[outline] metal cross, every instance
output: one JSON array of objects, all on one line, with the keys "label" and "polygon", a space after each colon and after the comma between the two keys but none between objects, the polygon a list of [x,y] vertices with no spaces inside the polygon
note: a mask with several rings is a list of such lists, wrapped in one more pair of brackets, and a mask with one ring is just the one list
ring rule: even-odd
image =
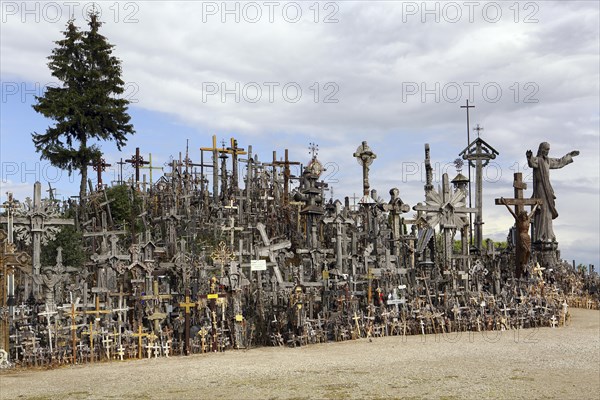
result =
[{"label": "metal cross", "polygon": [[144,165],[146,165],[150,163],[148,161],[144,161],[143,157],[140,154],[139,147],[136,147],[136,153],[129,159],[125,160],[125,162],[130,163],[134,167],[136,172],[135,177],[135,183],[139,182],[139,169]]}]

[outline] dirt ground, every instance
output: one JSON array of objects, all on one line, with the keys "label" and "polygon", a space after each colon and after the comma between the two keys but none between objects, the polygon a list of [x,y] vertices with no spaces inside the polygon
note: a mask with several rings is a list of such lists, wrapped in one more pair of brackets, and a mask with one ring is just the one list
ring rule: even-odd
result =
[{"label": "dirt ground", "polygon": [[491,398],[522,399],[597,399],[600,392],[600,311],[571,309],[572,319],[569,326],[555,329],[547,328],[516,331],[380,338],[314,345],[301,348],[262,348],[212,354],[107,363],[69,367],[51,370],[6,371],[0,372],[0,399],[212,399],[391,399],[395,398],[430,399],[487,399]]}]

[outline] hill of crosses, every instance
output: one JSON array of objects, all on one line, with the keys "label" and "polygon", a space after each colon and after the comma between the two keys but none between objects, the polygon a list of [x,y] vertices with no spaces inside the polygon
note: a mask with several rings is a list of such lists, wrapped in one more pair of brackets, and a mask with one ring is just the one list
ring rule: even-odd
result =
[{"label": "hill of crosses", "polygon": [[[430,146],[424,145],[425,184],[422,202],[410,206],[400,198],[401,188],[390,188],[386,199],[370,188],[369,177],[376,164],[376,153],[364,140],[353,153],[363,177],[362,197],[327,200],[328,184],[322,179],[323,167],[315,145],[306,164],[273,154],[268,161],[232,140],[219,146],[215,136],[210,147],[202,147],[198,161],[193,163],[187,150],[159,173],[139,149],[121,164],[118,179],[107,184],[102,180],[107,161],[98,158],[90,167],[97,173],[84,198],[59,200],[38,181],[32,188],[32,198],[16,199],[9,193],[0,218],[1,282],[0,364],[3,368],[63,365],[164,357],[245,349],[257,346],[305,346],[316,343],[398,335],[422,335],[469,331],[503,331],[569,324],[569,307],[598,308],[598,274],[562,260],[552,224],[556,211],[547,169],[567,166],[579,152],[574,151],[561,158],[550,158],[543,142],[537,155],[527,152],[527,159],[534,172],[532,194],[519,173],[495,204],[514,216],[515,226],[507,228],[507,242],[500,246],[482,238],[482,170],[499,153],[478,136],[460,154],[474,171],[473,182],[462,174],[463,162],[456,162],[457,176],[444,175],[434,187]],[[123,176],[121,167],[128,162],[132,176]]]}]

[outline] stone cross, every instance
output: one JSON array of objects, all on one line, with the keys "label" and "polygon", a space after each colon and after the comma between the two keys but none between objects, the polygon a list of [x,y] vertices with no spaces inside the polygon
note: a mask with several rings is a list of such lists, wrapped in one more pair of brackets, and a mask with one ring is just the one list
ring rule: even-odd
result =
[{"label": "stone cross", "polygon": [[363,197],[360,202],[364,204],[371,203],[369,193],[370,186],[369,181],[369,167],[377,156],[371,149],[364,140],[361,145],[357,149],[353,155],[357,160],[358,164],[362,166],[363,182]]}]

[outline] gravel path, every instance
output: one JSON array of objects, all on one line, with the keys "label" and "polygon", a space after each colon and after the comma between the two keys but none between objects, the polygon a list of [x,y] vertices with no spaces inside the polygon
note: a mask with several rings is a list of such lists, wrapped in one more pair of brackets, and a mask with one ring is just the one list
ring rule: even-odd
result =
[{"label": "gravel path", "polygon": [[193,356],[106,363],[39,371],[6,371],[0,373],[0,399],[189,399],[388,399],[392,398],[455,399],[505,398],[510,399],[597,399],[600,392],[600,311],[571,309],[572,319],[569,326],[557,329],[545,328],[529,330],[482,333],[381,338],[314,345],[301,348],[263,348]]}]

